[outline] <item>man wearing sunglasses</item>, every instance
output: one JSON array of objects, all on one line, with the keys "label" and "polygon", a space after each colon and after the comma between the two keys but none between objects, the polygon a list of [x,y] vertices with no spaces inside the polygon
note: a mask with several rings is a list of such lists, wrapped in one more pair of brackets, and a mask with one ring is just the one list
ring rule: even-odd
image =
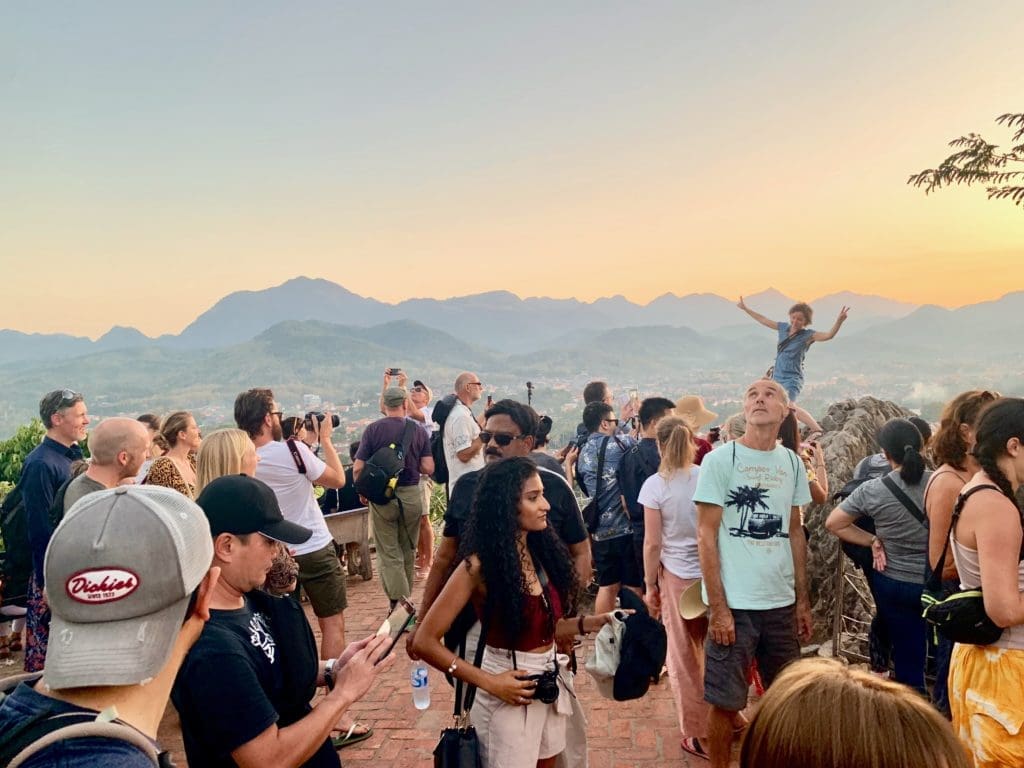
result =
[{"label": "man wearing sunglasses", "polygon": [[83,395],[70,389],[49,391],[40,401],[38,414],[47,432],[42,443],[30,452],[24,462],[19,482],[25,510],[32,561],[32,579],[29,590],[26,623],[25,672],[41,671],[45,660],[50,618],[49,607],[43,594],[45,553],[53,531],[50,521],[49,512],[58,488],[69,479],[72,462],[83,457],[79,442],[86,438],[89,419]]},{"label": "man wearing sunglasses", "polygon": [[483,444],[479,437],[481,427],[471,409],[473,404],[481,398],[484,387],[476,373],[463,372],[455,379],[454,392],[457,399],[444,424],[443,442],[445,457],[448,470],[448,484],[449,494],[453,493],[457,480],[468,472],[482,469],[484,465]]}]

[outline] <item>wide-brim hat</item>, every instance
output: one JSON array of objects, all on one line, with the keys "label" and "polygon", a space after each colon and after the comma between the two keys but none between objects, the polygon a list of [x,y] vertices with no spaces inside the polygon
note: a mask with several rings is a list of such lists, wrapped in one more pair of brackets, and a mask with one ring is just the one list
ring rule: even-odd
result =
[{"label": "wide-brim hat", "polygon": [[681,616],[684,620],[694,620],[707,614],[708,606],[703,602],[702,595],[702,579],[697,579],[681,593],[678,604],[678,609]]},{"label": "wide-brim hat", "polygon": [[703,398],[698,395],[689,395],[681,397],[676,403],[675,410],[675,416],[683,419],[692,430],[697,431],[710,424],[717,418],[718,414],[707,409],[704,404]]}]

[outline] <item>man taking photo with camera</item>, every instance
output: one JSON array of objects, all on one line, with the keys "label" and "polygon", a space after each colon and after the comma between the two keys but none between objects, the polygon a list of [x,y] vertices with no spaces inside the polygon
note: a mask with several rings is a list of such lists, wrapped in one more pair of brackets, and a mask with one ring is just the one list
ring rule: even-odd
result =
[{"label": "man taking photo with camera", "polygon": [[345,648],[344,610],[347,606],[346,582],[330,534],[314,495],[313,484],[329,488],[342,488],[345,484],[344,468],[331,440],[333,417],[328,413],[314,423],[321,446],[322,459],[315,456],[304,443],[294,440],[282,442],[281,409],[271,390],[260,388],[240,393],[235,400],[234,413],[236,424],[251,436],[259,457],[255,476],[273,489],[285,519],[312,530],[314,535],[306,542],[293,548],[299,567],[298,581],[306,593],[317,617],[322,634],[321,659],[337,658]]}]

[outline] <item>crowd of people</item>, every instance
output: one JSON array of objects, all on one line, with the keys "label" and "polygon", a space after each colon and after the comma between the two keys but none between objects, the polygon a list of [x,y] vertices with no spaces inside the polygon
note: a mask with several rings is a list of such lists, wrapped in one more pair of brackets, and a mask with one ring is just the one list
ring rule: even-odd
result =
[{"label": "crowd of people", "polygon": [[[803,357],[811,343],[833,338],[847,316],[845,307],[827,334],[810,329],[811,307],[793,306],[788,323],[772,323],[739,300],[741,308],[780,334],[774,369],[742,390],[742,411],[720,420],[698,394],[617,399],[602,380],[588,383],[576,439],[554,452],[547,444],[553,421],[525,403],[503,398],[478,409],[485,387],[475,372],[460,373],[444,399],[396,368],[384,373],[379,418],[350,447],[347,468],[331,440],[338,423],[331,413],[286,417],[272,390],[258,387],[237,394],[233,427],[202,434],[191,412],[102,419],[91,431],[85,398],[71,389],[50,391],[39,404],[46,437],[28,456],[6,511],[22,504],[26,530],[24,552],[8,550],[0,641],[7,653],[24,643],[26,678],[0,696],[0,764],[142,766],[160,762],[156,731],[168,699],[178,711],[189,766],[337,766],[338,750],[370,736],[349,711],[396,658],[388,635],[346,641],[346,578],[324,512],[368,506],[385,608],[407,603],[418,578],[426,579],[404,650],[476,693],[470,713],[486,768],[587,766],[586,719],[573,680],[586,666],[575,657],[583,635],[605,636],[638,610],[661,623],[681,749],[717,768],[728,766],[739,741],[739,765],[1024,766],[1024,704],[1016,683],[1024,672],[1024,536],[1015,494],[1024,474],[1024,401],[984,391],[965,392],[948,403],[934,433],[923,420],[891,419],[877,432],[878,455],[866,456],[824,524],[865,571],[876,606],[870,673],[799,656],[814,632],[807,572],[809,544],[829,540],[804,526],[803,508],[831,500],[821,426],[794,402],[803,382]],[[936,641],[921,613],[922,593],[933,572],[948,593],[980,587],[986,615],[1004,631],[991,645]],[[437,542],[428,515],[435,481],[445,485],[444,523]],[[302,594],[320,628],[319,646],[298,597]],[[14,565],[20,555],[27,567],[20,592]],[[764,695],[751,711],[751,690]],[[318,686],[328,693],[311,707]]]}]

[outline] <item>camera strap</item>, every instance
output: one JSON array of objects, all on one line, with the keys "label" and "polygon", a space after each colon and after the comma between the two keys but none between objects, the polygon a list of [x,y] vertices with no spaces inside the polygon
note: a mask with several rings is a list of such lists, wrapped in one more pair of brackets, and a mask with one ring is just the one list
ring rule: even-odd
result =
[{"label": "camera strap", "polygon": [[299,473],[303,475],[307,474],[307,470],[302,457],[298,449],[294,438],[288,438],[285,442],[288,447]]}]

